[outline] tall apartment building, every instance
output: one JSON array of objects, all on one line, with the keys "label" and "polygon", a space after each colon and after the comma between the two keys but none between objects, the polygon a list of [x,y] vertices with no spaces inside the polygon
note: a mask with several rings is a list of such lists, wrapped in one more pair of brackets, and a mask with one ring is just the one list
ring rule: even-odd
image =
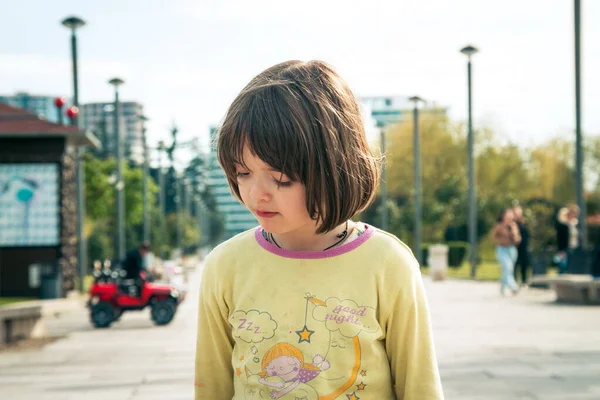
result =
[{"label": "tall apartment building", "polygon": [[[102,148],[97,151],[98,155],[103,156],[116,156],[116,143],[114,119],[114,103],[103,103],[91,103],[85,104],[80,107],[80,123],[82,127],[93,132],[102,144]],[[143,141],[142,124],[140,118],[143,114],[143,105],[136,102],[120,102],[120,130],[122,137],[125,157],[130,160],[140,164],[143,160]]]},{"label": "tall apartment building", "polygon": [[212,145],[209,156],[209,166],[207,183],[216,201],[218,210],[225,219],[225,240],[254,227],[259,224],[253,214],[248,211],[246,207],[237,200],[231,193],[228,186],[226,175],[218,163],[217,158],[216,148],[214,144],[218,133],[217,128],[213,126],[210,129],[210,136]]}]

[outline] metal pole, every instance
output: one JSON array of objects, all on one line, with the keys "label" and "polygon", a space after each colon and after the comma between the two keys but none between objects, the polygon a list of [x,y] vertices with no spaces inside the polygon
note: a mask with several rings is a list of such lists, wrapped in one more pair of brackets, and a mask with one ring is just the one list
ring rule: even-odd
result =
[{"label": "metal pole", "polygon": [[125,256],[125,209],[124,192],[125,186],[123,180],[123,147],[120,129],[120,109],[118,85],[115,85],[114,124],[114,128],[116,137],[117,153],[117,225],[117,255],[119,260],[123,260]]},{"label": "metal pole", "polygon": [[380,132],[381,150],[383,159],[382,163],[381,184],[381,229],[388,231],[388,215],[387,202],[388,198],[387,177],[387,167],[386,169],[387,160],[385,159],[386,153],[386,147],[385,132],[384,127],[381,127]]},{"label": "metal pole", "polygon": [[[73,100],[74,106],[79,107],[79,102],[78,79],[77,56],[77,45],[76,32],[75,28],[72,28],[71,33],[72,33],[71,38],[72,65],[73,71],[73,81],[74,95]],[[74,119],[77,120],[77,116],[75,116]]]},{"label": "metal pole", "polygon": [[202,220],[201,215],[202,211],[201,204],[199,199],[196,199],[195,203],[196,218],[197,228],[199,233],[198,244],[198,249],[199,251],[202,246],[202,235],[203,237]]},{"label": "metal pole", "polygon": [[61,107],[57,107],[57,116],[58,124],[63,125],[64,125],[63,108]]},{"label": "metal pole", "polygon": [[163,168],[162,164],[163,150],[165,149],[159,148],[159,164],[158,169],[159,191],[159,207],[161,216],[164,221],[166,215],[165,196],[165,180]]},{"label": "metal pole", "polygon": [[106,105],[104,107],[103,105],[102,116],[102,124],[103,128],[102,135],[103,135],[102,140],[102,149],[101,153],[103,157],[110,157],[110,153],[108,145],[109,141],[110,143],[108,132],[108,126],[107,113],[105,109]]},{"label": "metal pole", "polygon": [[422,219],[422,204],[421,181],[421,155],[420,144],[419,119],[418,100],[415,100],[414,104],[413,117],[414,131],[413,135],[414,167],[415,202],[415,255],[420,265],[422,262],[422,229],[421,225]]},{"label": "metal pole", "polygon": [[184,216],[189,219],[192,215],[191,190],[190,183],[190,182],[186,177],[184,189],[185,191],[185,210],[187,214],[187,215]]},{"label": "metal pole", "polygon": [[469,209],[468,230],[469,242],[471,251],[470,255],[471,273],[472,278],[476,277],[477,263],[477,224],[475,178],[474,151],[474,136],[472,122],[472,66],[471,59],[469,56],[468,63],[468,197]]},{"label": "metal pole", "polygon": [[[83,155],[85,150],[79,146],[76,150],[77,158],[77,168],[76,172],[77,186],[77,233],[78,251],[79,269],[78,267],[79,283],[78,288],[80,292],[84,292],[84,279],[86,275],[87,263],[87,245],[84,233],[85,219],[85,175]],[[73,95],[73,105],[79,108],[78,72],[77,61],[77,41],[75,27],[71,31],[71,44],[74,94]],[[78,116],[74,115],[72,123],[78,127]],[[60,121],[62,124],[62,112]]]},{"label": "metal pole", "polygon": [[580,209],[579,220],[580,237],[581,239],[579,244],[581,248],[587,248],[587,228],[586,217],[587,213],[584,192],[583,164],[584,160],[583,147],[581,110],[582,105],[581,96],[581,4],[580,0],[574,0],[574,17],[575,59],[575,86],[576,130],[576,192],[577,202]]},{"label": "metal pole", "polygon": [[143,187],[143,241],[150,241],[150,219],[148,199],[148,177],[149,173],[148,156],[148,149],[146,137],[145,117],[141,120],[142,126],[142,130],[143,150],[144,154],[143,175],[143,179],[142,183]]},{"label": "metal pole", "polygon": [[182,185],[179,181],[176,172],[174,172],[176,191],[176,212],[177,234],[177,248],[183,252],[182,246],[183,244],[183,232],[181,212],[182,206]]}]

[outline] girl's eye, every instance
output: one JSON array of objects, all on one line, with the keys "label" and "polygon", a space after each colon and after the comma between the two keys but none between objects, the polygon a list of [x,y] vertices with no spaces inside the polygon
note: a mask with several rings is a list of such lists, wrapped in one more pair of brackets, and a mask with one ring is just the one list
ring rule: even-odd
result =
[{"label": "girl's eye", "polygon": [[278,187],[289,187],[294,183],[291,181],[283,181],[275,179],[274,180],[275,182]]},{"label": "girl's eye", "polygon": [[239,178],[245,177],[249,175],[249,173],[245,172],[236,172],[236,176]]}]

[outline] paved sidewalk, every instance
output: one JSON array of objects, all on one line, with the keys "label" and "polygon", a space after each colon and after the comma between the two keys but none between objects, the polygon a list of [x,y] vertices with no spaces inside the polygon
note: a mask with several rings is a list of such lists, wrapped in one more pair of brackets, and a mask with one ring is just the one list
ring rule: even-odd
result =
[{"label": "paved sidewalk", "polygon": [[499,284],[456,280],[441,282],[425,281],[431,306],[436,344],[446,399],[451,400],[492,399],[505,400],[514,399],[565,400],[600,400],[600,307],[555,304],[553,291],[530,289],[523,290],[515,297],[500,297]]},{"label": "paved sidewalk", "polygon": [[[500,298],[498,284],[455,280],[431,283],[427,278],[425,282],[431,305],[434,332],[446,400],[501,400],[522,399],[545,400],[600,400],[600,307],[558,305],[551,291],[527,290],[514,297]],[[198,276],[197,271],[190,276],[190,292],[172,324],[165,327],[154,327],[147,312],[127,314],[107,331],[91,328],[86,310],[82,307],[57,315],[49,314],[46,319],[48,329],[53,335],[69,336],[39,350],[29,351],[11,351],[0,353],[0,399],[39,400],[109,399],[121,400],[156,399],[181,400],[193,398],[193,366],[195,343]]]},{"label": "paved sidewalk", "polygon": [[[108,329],[95,329],[90,325],[88,310],[84,307],[73,306],[73,310],[65,311],[65,303],[54,304],[60,313],[45,317],[47,331],[52,335],[66,337],[40,349],[24,351],[19,350],[0,352],[0,399],[21,400],[105,400],[189,400],[193,398],[193,383],[197,311],[197,294],[194,290],[180,306],[173,322],[167,326],[157,327],[150,321],[149,310],[127,313]],[[192,288],[198,288],[198,272],[190,273],[190,284]]]}]

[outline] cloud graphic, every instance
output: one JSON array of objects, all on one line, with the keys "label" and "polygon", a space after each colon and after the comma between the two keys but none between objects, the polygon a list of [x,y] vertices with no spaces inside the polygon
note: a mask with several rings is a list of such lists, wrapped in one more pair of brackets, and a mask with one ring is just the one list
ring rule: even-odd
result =
[{"label": "cloud graphic", "polygon": [[325,306],[317,306],[313,312],[313,318],[319,321],[325,322],[326,328],[333,332],[339,330],[342,335],[349,338],[357,336],[363,331],[373,333],[379,331],[379,326],[374,308],[365,306],[360,306],[352,300],[341,300],[337,298],[328,298],[325,303]]},{"label": "cloud graphic", "polygon": [[269,313],[256,310],[251,310],[249,311],[235,311],[229,320],[232,326],[233,335],[245,342],[250,343],[259,343],[266,339],[272,338],[278,325],[277,322],[272,319]]}]

